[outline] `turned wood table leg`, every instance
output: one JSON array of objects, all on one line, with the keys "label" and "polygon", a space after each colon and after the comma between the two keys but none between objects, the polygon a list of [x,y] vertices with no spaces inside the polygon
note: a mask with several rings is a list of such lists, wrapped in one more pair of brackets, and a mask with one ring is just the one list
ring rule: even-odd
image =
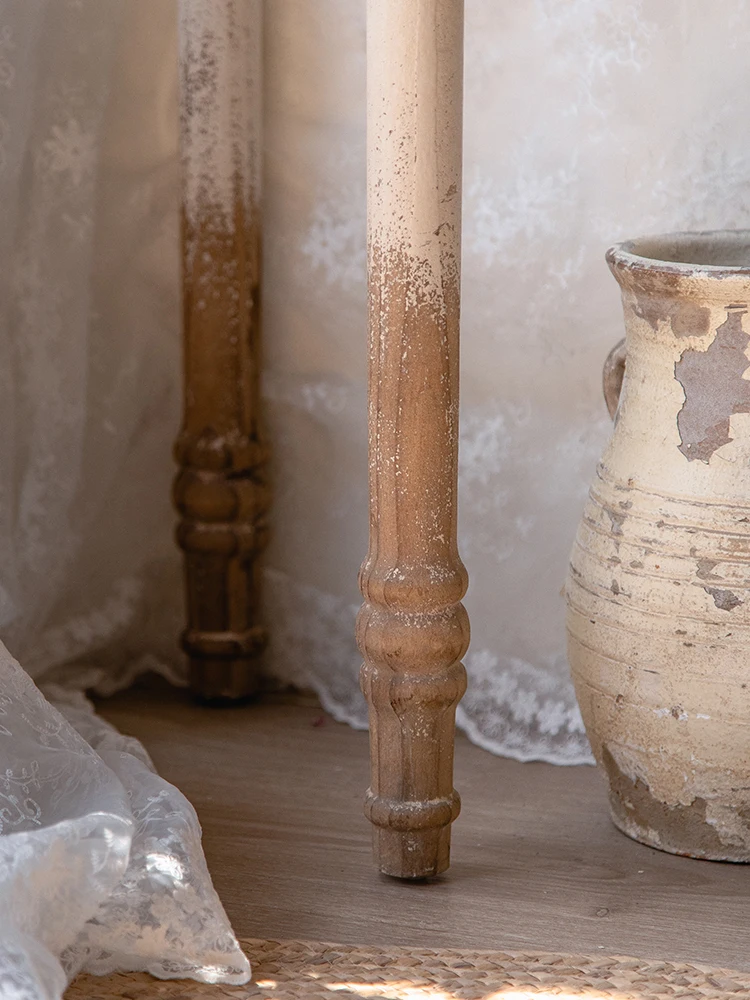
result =
[{"label": "turned wood table leg", "polygon": [[468,645],[469,623],[461,602],[468,580],[456,546],[463,31],[463,0],[368,0],[368,153],[370,546],[359,577],[364,602],[358,621],[358,639],[363,656],[362,685],[370,706],[371,782],[365,810],[373,824],[376,861],[383,872],[406,879],[436,875],[449,866],[450,827],[461,805],[453,786],[454,711],[466,687],[461,659]]},{"label": "turned wood table leg", "polygon": [[258,620],[258,555],[266,536],[265,452],[259,428],[260,194],[261,44],[262,0],[180,0],[181,150],[183,173],[184,415],[175,451],[180,468],[173,493],[179,514],[178,541],[185,554],[188,625],[181,642],[190,659],[192,688],[198,696],[210,700],[236,699],[252,694],[258,684],[258,658],[266,639]]}]

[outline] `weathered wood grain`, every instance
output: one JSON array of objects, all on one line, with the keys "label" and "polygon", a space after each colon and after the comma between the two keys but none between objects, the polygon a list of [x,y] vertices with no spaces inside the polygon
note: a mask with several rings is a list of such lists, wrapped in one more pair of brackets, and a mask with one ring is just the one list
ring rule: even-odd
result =
[{"label": "weathered wood grain", "polygon": [[259,397],[260,343],[260,234],[261,0],[180,0],[181,142],[183,173],[184,420],[175,451],[180,468],[173,494],[181,517],[177,539],[185,554],[188,625],[182,643],[190,658],[192,690],[207,700],[241,698],[255,691],[258,679],[257,661],[266,637],[258,622],[258,556],[266,537],[265,449],[260,428]]},{"label": "weathered wood grain", "polygon": [[450,827],[461,806],[452,778],[455,707],[465,689],[465,672],[460,660],[468,645],[469,625],[461,600],[468,584],[456,543],[459,349],[463,0],[368,0],[368,219],[370,546],[359,579],[365,602],[358,620],[358,641],[363,655],[362,686],[369,703],[372,768],[365,810],[374,827],[375,860],[382,872],[404,878],[421,878],[443,872],[449,865]]}]

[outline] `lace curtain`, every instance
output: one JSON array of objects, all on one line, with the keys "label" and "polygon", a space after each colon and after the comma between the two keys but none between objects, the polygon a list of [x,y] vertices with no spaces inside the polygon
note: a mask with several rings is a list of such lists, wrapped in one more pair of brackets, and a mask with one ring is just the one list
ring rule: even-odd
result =
[{"label": "lace curtain", "polygon": [[[459,528],[461,553],[468,569],[472,643],[465,661],[470,681],[457,720],[474,741],[498,754],[572,764],[591,759],[569,681],[564,645],[564,582],[570,545],[593,471],[610,431],[600,387],[602,360],[623,333],[619,294],[602,258],[607,244],[636,234],[687,228],[740,228],[750,224],[750,144],[743,126],[750,103],[743,54],[750,40],[750,10],[745,0],[673,0],[518,0],[512,3],[466,0],[462,389]],[[275,529],[266,587],[276,672],[314,686],[335,716],[365,726],[351,626],[359,599],[354,585],[366,529],[364,165],[365,18],[362,0],[276,0],[267,5],[266,320],[267,399],[275,458]]]},{"label": "lace curtain", "polygon": [[[0,997],[16,1000],[57,1000],[76,971],[147,970],[162,977],[191,976],[205,981],[246,982],[250,971],[216,895],[203,858],[198,820],[187,799],[155,773],[143,748],[96,718],[79,689],[96,685],[110,690],[150,664],[170,673],[180,589],[170,535],[168,434],[178,419],[177,192],[175,85],[175,12],[172,4],[138,0],[5,0],[0,5],[0,367],[0,635],[27,669],[23,670],[0,645]],[[42,684],[46,700],[28,675]]]},{"label": "lace curtain", "polygon": [[[106,694],[149,666],[181,679],[174,639],[182,620],[179,558],[172,545],[171,448],[179,417],[178,202],[175,0],[0,0],[0,636],[25,671],[3,654],[0,669],[0,995],[54,997],[72,969],[132,963],[161,972],[242,978],[247,973],[204,869],[194,815],[180,795],[153,773],[143,750],[98,722],[76,692],[94,686]],[[564,661],[562,586],[570,543],[594,464],[610,430],[599,390],[600,362],[621,331],[618,295],[601,257],[608,242],[647,231],[749,226],[750,145],[741,126],[750,111],[744,56],[750,41],[750,12],[746,0],[629,0],[517,0],[513,5],[467,0],[461,493],[461,547],[472,580],[467,601],[474,631],[459,723],[475,741],[497,753],[569,764],[590,759]],[[353,636],[357,569],[366,545],[364,185],[364,0],[268,0],[266,11],[265,396],[274,454],[274,537],[266,562],[265,601],[273,641],[268,666],[282,680],[314,687],[336,718],[365,725]],[[63,714],[41,699],[28,677],[36,679]],[[21,892],[33,871],[39,894]]]}]

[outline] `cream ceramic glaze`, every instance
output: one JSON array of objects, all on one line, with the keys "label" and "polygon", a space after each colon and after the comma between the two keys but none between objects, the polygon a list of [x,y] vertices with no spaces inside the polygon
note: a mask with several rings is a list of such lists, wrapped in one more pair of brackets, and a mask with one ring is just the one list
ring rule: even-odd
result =
[{"label": "cream ceramic glaze", "polygon": [[[567,589],[569,653],[577,695],[594,754],[608,776],[613,820],[625,833],[652,846],[701,858],[750,861],[750,319],[750,231],[669,235],[626,242],[610,249],[606,258],[623,294],[626,369],[613,435],[599,465],[573,548]],[[617,393],[617,357],[605,370],[605,393],[610,398]]]}]

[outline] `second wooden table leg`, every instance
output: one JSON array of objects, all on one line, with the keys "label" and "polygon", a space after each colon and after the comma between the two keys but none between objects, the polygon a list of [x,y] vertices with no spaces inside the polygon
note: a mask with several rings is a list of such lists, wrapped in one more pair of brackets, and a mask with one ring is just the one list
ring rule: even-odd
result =
[{"label": "second wooden table leg", "polygon": [[210,701],[235,700],[252,694],[259,684],[259,659],[267,638],[259,620],[259,554],[265,544],[268,495],[265,479],[265,451],[260,428],[260,165],[262,0],[180,0],[181,76],[181,139],[183,170],[184,368],[185,392],[183,426],[175,448],[180,468],[173,495],[181,517],[177,538],[185,554],[188,624],[182,642],[190,660],[191,687],[197,696]]},{"label": "second wooden table leg", "polygon": [[468,580],[457,550],[457,487],[463,35],[463,0],[368,0],[368,156],[370,548],[359,580],[365,601],[358,622],[358,639],[363,656],[362,685],[370,705],[371,783],[365,810],[373,824],[376,861],[383,872],[406,879],[436,875],[449,866],[450,826],[461,806],[453,785],[454,710],[466,687],[462,658],[469,642],[469,623],[461,602]]}]

